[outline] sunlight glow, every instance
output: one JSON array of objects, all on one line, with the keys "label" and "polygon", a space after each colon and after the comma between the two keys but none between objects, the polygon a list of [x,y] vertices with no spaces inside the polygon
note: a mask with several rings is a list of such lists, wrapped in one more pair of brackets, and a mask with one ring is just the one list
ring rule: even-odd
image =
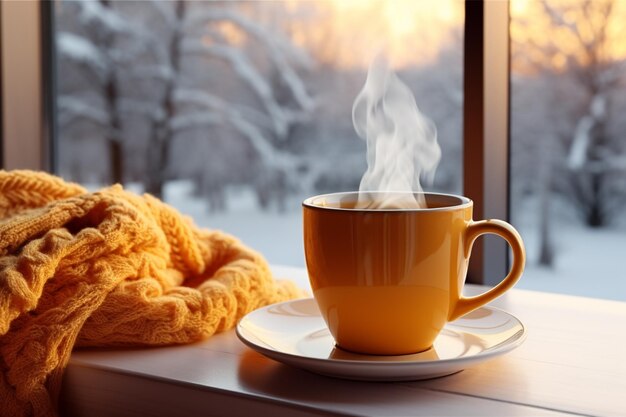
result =
[{"label": "sunlight glow", "polygon": [[515,0],[511,4],[511,37],[517,51],[513,56],[513,66],[517,72],[528,74],[548,68],[557,71],[565,70],[568,65],[576,64],[581,66],[600,65],[624,59],[626,55],[626,45],[623,41],[626,36],[626,1],[592,1],[585,6],[581,0],[552,0],[546,3],[537,1]]},{"label": "sunlight glow", "polygon": [[[459,0],[445,0],[435,1],[413,0],[333,0],[315,3],[324,18],[317,21],[315,25],[298,27],[293,32],[293,38],[295,42],[308,48],[324,63],[343,68],[367,67],[375,55],[381,52],[385,53],[394,68],[426,64],[433,61],[446,43],[461,41],[464,12],[463,2]],[[306,0],[293,0],[294,5],[306,3]]]}]

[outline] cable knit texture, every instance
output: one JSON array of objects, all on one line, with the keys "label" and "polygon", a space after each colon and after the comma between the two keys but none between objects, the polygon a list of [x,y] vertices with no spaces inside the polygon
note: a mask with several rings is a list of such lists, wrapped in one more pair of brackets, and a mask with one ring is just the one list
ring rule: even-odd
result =
[{"label": "cable knit texture", "polygon": [[220,331],[232,328],[239,318],[257,307],[303,295],[291,282],[275,282],[262,256],[242,245],[238,240],[221,232],[199,229],[173,209],[150,195],[138,196],[128,192],[118,185],[92,193],[80,186],[47,174],[28,171],[0,172],[0,414],[10,416],[55,416],[63,371],[75,346],[149,346],[186,343],[200,340]]}]

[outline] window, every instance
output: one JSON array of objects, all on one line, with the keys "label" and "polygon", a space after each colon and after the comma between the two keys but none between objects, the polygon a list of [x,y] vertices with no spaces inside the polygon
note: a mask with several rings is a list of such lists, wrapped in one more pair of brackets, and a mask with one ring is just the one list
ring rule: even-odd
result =
[{"label": "window", "polygon": [[443,155],[432,189],[462,193],[463,2],[359,1],[192,2],[182,1],[164,2],[55,1],[58,77],[57,82],[58,174],[94,188],[110,182],[121,182],[133,190],[151,192],[193,217],[198,224],[230,232],[265,255],[271,263],[303,266],[300,202],[306,197],[318,193],[358,189],[360,179],[366,169],[365,144],[354,132],[351,115],[353,101],[364,84],[369,63],[380,50],[386,53],[393,68],[413,92],[421,110],[435,122]]},{"label": "window", "polygon": [[[386,24],[383,2],[235,2],[189,3],[189,7],[232,13],[251,21],[288,49],[302,52],[288,60],[308,96],[331,104],[315,110],[315,117],[298,119],[285,140],[272,135],[272,149],[294,156],[299,162],[289,177],[279,175],[284,192],[262,197],[267,171],[260,171],[254,147],[233,126],[202,128],[176,136],[168,157],[175,161],[162,170],[164,197],[194,216],[202,225],[228,230],[267,255],[271,262],[289,264],[301,263],[299,208],[300,194],[352,188],[365,167],[356,155],[363,152],[363,144],[355,137],[348,117],[350,105],[365,76],[365,65],[372,57],[364,53],[360,64],[350,64],[351,51],[373,43],[364,33],[358,19],[378,22],[367,30],[410,41],[390,44],[410,47],[412,61],[395,61],[398,74],[414,91],[421,109],[437,123],[444,157],[433,188],[466,194],[475,200],[476,218],[507,217],[509,191],[511,218],[525,239],[530,261],[520,287],[626,300],[623,275],[616,263],[624,244],[623,173],[624,139],[620,139],[623,78],[624,54],[619,40],[624,4],[614,2],[552,1],[547,2],[511,2],[511,182],[507,182],[508,162],[508,27],[509,4],[502,2],[465,2],[439,6],[410,5],[392,19],[398,24],[392,29]],[[146,189],[147,141],[150,125],[145,115],[158,119],[163,112],[145,112],[140,93],[155,101],[164,95],[157,79],[166,79],[172,71],[153,65],[158,57],[139,41],[161,33],[158,44],[168,46],[165,22],[175,9],[174,3],[98,2],[95,7],[109,7],[116,13],[93,17],[76,2],[2,2],[3,167],[47,168],[44,148],[50,141],[37,142],[27,131],[35,132],[40,98],[47,103],[58,103],[58,173],[95,186],[112,181],[109,155],[116,152],[104,132],[85,121],[68,123],[73,96],[95,104],[82,109],[102,110],[106,101],[100,78],[89,79],[84,67],[91,52],[103,53],[100,47],[73,50],[75,37],[107,42],[103,33],[87,33],[98,25],[83,27],[81,19],[101,18],[114,25],[125,25],[121,19],[139,19],[123,29],[139,31],[113,37],[113,55],[128,51],[143,73],[138,82],[128,77],[119,89],[120,105],[130,112],[118,120],[123,132],[138,132],[121,140],[124,184],[138,191]],[[209,105],[231,104],[261,124],[268,119],[266,105],[242,82],[224,60],[197,56],[185,58],[179,68],[186,90],[207,91],[217,97]],[[200,25],[184,35],[192,38],[205,30],[236,48],[259,69],[280,109],[296,110],[293,92],[276,71],[266,48],[234,23],[215,18],[214,25]],[[611,196],[608,220],[585,215],[575,194],[576,180],[592,184],[593,173],[603,172],[602,194]],[[491,247],[488,238],[483,252],[472,257],[480,266],[467,277],[475,282],[492,283],[506,272],[506,246]],[[592,100],[579,76],[584,75],[595,52],[596,68],[620,79],[602,100]],[[59,52],[57,100],[48,101],[50,56],[45,56],[50,22],[56,19],[53,34],[70,49]],[[225,190],[211,192],[213,176],[199,176],[197,167],[214,169],[225,163],[233,170]],[[206,106],[192,94],[177,115],[190,115]],[[419,15],[435,25],[411,33],[411,20],[420,25]],[[593,33],[600,28],[607,29],[600,48],[594,48]],[[44,67],[44,82],[41,87],[29,69]],[[27,52],[31,61],[10,59],[16,49]],[[552,250],[552,268],[541,267],[542,256]],[[214,150],[208,155],[208,132],[217,132]],[[581,34],[587,49],[578,55],[576,30]],[[42,26],[28,24],[36,20],[41,7]],[[594,227],[585,226],[586,220],[594,217]],[[455,101],[459,109],[445,113]],[[279,240],[286,244],[272,252]],[[44,118],[44,128],[55,127]],[[102,111],[90,115],[96,122]],[[586,23],[579,13],[592,17]],[[611,19],[601,18],[609,10]]]},{"label": "window", "polygon": [[624,46],[626,3],[612,0],[582,0],[560,1],[551,0],[546,2],[514,2],[512,9],[512,44],[511,177],[512,219],[526,242],[529,259],[525,275],[519,285],[527,288],[622,300],[626,300],[626,272],[621,264],[626,244],[626,140],[623,114],[626,109],[626,52]]}]

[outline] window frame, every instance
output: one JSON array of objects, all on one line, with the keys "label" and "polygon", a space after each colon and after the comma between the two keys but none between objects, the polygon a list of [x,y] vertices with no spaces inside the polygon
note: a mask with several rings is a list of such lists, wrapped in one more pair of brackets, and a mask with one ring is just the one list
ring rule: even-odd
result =
[{"label": "window frame", "polygon": [[2,94],[0,102],[0,168],[5,169],[25,169],[44,170],[54,172],[54,99],[54,51],[50,48],[54,45],[53,30],[53,2],[40,1],[36,2],[0,2],[0,90]]},{"label": "window frame", "polygon": [[[463,193],[474,201],[474,219],[485,219],[496,218],[510,221],[510,19],[509,2],[481,1],[466,0],[465,5],[463,134]],[[509,272],[510,262],[508,245],[501,239],[489,238],[475,242],[468,272],[468,282],[495,285]]]},{"label": "window frame", "polygon": [[[474,201],[474,219],[498,218],[509,221],[510,150],[510,69],[509,2],[475,1],[465,0],[464,52],[463,155],[463,193]],[[54,45],[54,2],[41,0],[36,2],[1,2],[0,7],[0,141],[0,167],[4,169],[29,169],[56,172],[56,123],[55,119],[56,67]],[[508,246],[500,239],[484,239],[475,245],[468,273],[468,282],[493,285],[505,276],[509,268]]]}]

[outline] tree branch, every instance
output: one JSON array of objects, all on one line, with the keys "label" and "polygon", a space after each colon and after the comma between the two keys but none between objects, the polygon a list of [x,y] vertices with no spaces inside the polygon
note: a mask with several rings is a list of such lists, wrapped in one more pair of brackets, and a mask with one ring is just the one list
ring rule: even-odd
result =
[{"label": "tree branch", "polygon": [[83,119],[96,124],[104,128],[109,128],[109,118],[106,112],[72,96],[59,96],[57,99],[57,103],[59,111],[59,126],[63,128],[74,122],[78,119]]},{"label": "tree branch", "polygon": [[206,53],[216,58],[224,60],[230,64],[234,71],[255,93],[260,98],[269,114],[274,126],[275,133],[280,137],[284,137],[287,132],[288,121],[285,113],[274,97],[271,87],[243,53],[241,50],[229,46],[221,45],[205,45],[201,41],[188,39],[183,42],[183,51],[190,53]]}]

